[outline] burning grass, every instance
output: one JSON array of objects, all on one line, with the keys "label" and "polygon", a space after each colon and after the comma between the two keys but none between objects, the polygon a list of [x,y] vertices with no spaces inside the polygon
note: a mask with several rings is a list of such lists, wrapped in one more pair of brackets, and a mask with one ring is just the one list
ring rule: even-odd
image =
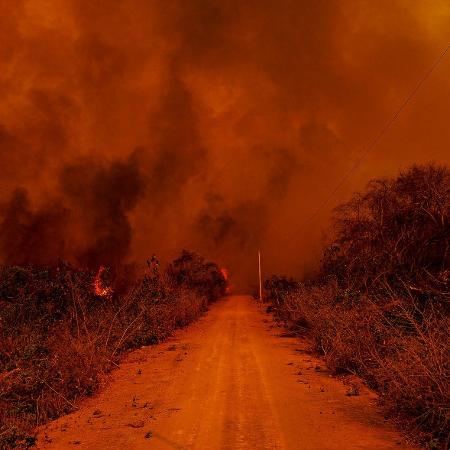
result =
[{"label": "burning grass", "polygon": [[108,268],[101,267],[97,273],[75,269],[65,263],[46,268],[5,266],[0,268],[0,390],[0,448],[27,447],[35,443],[33,429],[47,421],[74,410],[79,399],[91,395],[98,389],[103,375],[116,366],[122,353],[129,349],[162,341],[177,328],[187,325],[206,310],[208,303],[224,294],[227,283],[216,264],[204,261],[200,256],[185,251],[162,274],[152,260],[151,272],[131,285],[125,294],[117,294],[108,282]]},{"label": "burning grass", "polygon": [[414,167],[393,180],[378,180],[371,183],[365,193],[356,195],[352,200],[337,210],[335,220],[335,241],[325,250],[320,272],[313,279],[301,282],[281,277],[273,277],[266,281],[266,287],[273,302],[276,314],[292,328],[311,337],[316,350],[323,354],[329,367],[336,372],[351,372],[363,377],[370,386],[378,391],[387,414],[414,431],[432,448],[449,445],[450,414],[450,354],[449,349],[450,301],[450,230],[449,226],[450,200],[450,169],[441,167]]}]

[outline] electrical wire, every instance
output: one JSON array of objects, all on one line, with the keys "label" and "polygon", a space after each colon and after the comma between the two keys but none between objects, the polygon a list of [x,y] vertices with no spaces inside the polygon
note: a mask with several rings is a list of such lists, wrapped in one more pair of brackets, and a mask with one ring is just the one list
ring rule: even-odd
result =
[{"label": "electrical wire", "polygon": [[329,194],[309,218],[306,219],[303,223],[304,226],[314,220],[320,212],[329,202],[350,177],[361,165],[364,160],[382,139],[389,130],[400,115],[434,71],[440,64],[450,49],[450,45],[448,45],[441,53],[432,65],[404,100],[396,111],[384,125],[375,137],[367,146],[356,161],[344,175],[335,187],[331,190]]}]

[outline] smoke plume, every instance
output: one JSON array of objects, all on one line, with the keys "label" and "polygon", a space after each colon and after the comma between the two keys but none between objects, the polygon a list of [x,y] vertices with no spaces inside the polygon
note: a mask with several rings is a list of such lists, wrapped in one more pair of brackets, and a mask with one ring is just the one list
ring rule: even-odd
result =
[{"label": "smoke plume", "polygon": [[309,218],[449,42],[450,4],[444,0],[413,2],[398,0],[387,2],[353,1],[183,0],[113,2],[102,0],[0,0],[0,62],[2,69],[0,73],[0,257],[2,262],[47,264],[61,257],[81,266],[118,265],[133,261],[142,262],[153,253],[169,259],[182,247],[194,249],[230,268],[232,276],[246,286],[253,284],[257,249],[262,251],[265,272],[303,273],[316,265],[323,234],[332,208],[373,177],[388,176],[413,163],[449,163],[450,58],[445,58],[383,140],[313,222]]}]

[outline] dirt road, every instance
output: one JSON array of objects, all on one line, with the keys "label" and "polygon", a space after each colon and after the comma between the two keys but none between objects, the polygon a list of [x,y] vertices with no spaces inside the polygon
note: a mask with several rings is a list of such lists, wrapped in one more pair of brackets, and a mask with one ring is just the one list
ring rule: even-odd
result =
[{"label": "dirt road", "polygon": [[271,318],[250,297],[234,296],[220,301],[198,322],[179,332],[166,343],[132,352],[113,376],[110,383],[98,396],[83,403],[80,411],[55,421],[41,431],[39,437],[40,449],[74,448],[95,449],[326,449],[390,449],[409,448],[400,443],[400,437],[384,421],[375,406],[374,396],[363,388],[359,396],[347,396],[348,386],[329,376],[322,363],[305,352],[306,344],[293,337],[282,337],[283,330],[274,325]]}]

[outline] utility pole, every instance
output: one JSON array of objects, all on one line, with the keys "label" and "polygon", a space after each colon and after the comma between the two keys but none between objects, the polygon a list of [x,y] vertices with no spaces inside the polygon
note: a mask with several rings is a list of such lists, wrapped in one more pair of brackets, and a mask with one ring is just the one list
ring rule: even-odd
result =
[{"label": "utility pole", "polygon": [[258,251],[258,255],[259,271],[259,299],[262,303],[262,283],[261,266],[261,253],[262,252]]}]

